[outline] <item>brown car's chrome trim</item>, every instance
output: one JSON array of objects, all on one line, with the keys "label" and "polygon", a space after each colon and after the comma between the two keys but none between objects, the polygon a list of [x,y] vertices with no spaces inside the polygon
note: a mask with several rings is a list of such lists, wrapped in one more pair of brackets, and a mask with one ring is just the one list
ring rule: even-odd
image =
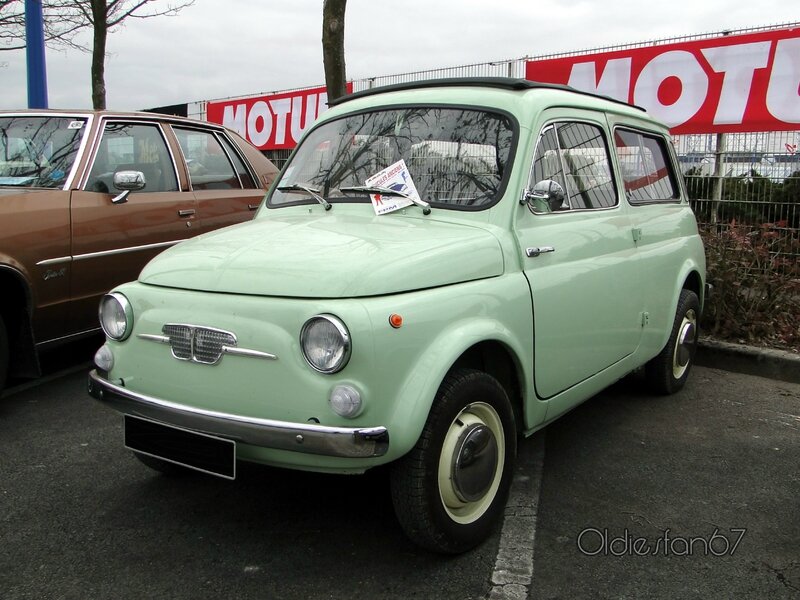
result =
[{"label": "brown car's chrome trim", "polygon": [[83,254],[73,256],[72,259],[76,261],[119,254],[138,251],[162,248],[174,245],[185,240],[174,240],[170,241],[122,248]]},{"label": "brown car's chrome trim", "polygon": [[296,423],[249,417],[191,407],[134,392],[101,377],[95,369],[89,373],[88,390],[91,396],[119,412],[150,419],[214,436],[219,436],[254,446],[341,458],[366,458],[383,456],[387,453],[389,445],[389,433],[385,427],[352,428],[323,426],[311,423]]},{"label": "brown car's chrome trim", "polygon": [[48,266],[67,262],[71,262],[74,258],[71,256],[67,256],[63,257],[60,257],[43,260],[36,263],[37,266]]},{"label": "brown car's chrome trim", "polygon": [[169,247],[185,240],[171,240],[173,241],[162,242],[137,246],[127,247],[108,250],[71,256],[59,257],[43,260],[36,263],[37,266],[48,266],[62,263],[89,259],[131,252]]}]

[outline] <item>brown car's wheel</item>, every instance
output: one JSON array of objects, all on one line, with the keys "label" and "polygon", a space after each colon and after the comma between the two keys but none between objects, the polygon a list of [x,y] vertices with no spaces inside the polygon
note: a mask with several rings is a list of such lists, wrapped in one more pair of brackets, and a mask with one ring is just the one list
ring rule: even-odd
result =
[{"label": "brown car's wheel", "polygon": [[512,477],[516,451],[516,431],[513,411],[504,388],[492,377],[477,370],[459,369],[448,375],[440,388],[422,433],[415,447],[391,468],[391,485],[393,502],[398,519],[406,534],[416,543],[430,550],[445,553],[465,552],[487,538],[502,516]]},{"label": "brown car's wheel", "polygon": [[184,476],[194,472],[193,470],[170,462],[137,452],[133,452],[134,456],[142,463],[152,469],[166,476],[175,477]]},{"label": "brown car's wheel", "polygon": [[9,356],[9,350],[7,330],[2,315],[0,315],[0,393],[4,388],[8,372]]},{"label": "brown car's wheel", "polygon": [[685,384],[694,361],[697,346],[700,305],[697,295],[692,291],[684,289],[681,292],[671,333],[667,343],[660,353],[645,365],[645,373],[647,381],[651,389],[656,393],[665,395],[674,393],[682,389]]}]

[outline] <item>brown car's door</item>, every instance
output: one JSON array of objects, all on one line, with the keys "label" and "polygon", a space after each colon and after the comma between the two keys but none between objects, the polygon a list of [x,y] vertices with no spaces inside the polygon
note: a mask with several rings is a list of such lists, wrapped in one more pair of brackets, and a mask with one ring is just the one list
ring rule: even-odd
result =
[{"label": "brown car's door", "polygon": [[208,231],[248,220],[252,218],[265,193],[230,140],[221,132],[174,126],[172,128],[184,154],[191,184],[198,206],[198,213],[202,221],[203,231]]},{"label": "brown car's door", "polygon": [[[72,243],[71,318],[76,327],[88,329],[98,327],[97,308],[101,296],[118,284],[135,279],[148,261],[166,248],[199,232],[199,222],[194,195],[189,191],[182,191],[176,169],[176,160],[170,152],[160,125],[155,123],[108,120],[81,189],[72,194]],[[114,188],[113,174],[120,171],[138,171],[144,175],[145,187],[130,194],[124,203],[111,202],[121,191]]]}]

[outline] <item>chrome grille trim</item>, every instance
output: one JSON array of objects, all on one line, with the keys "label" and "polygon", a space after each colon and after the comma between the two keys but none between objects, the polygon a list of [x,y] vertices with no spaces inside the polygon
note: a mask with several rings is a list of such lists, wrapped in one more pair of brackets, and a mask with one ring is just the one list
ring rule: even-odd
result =
[{"label": "chrome grille trim", "polygon": [[139,339],[169,345],[174,359],[210,365],[218,364],[224,354],[270,360],[278,360],[277,355],[261,351],[238,347],[238,341],[235,334],[224,330],[187,324],[169,323],[162,327],[162,335],[141,333],[136,335]]}]

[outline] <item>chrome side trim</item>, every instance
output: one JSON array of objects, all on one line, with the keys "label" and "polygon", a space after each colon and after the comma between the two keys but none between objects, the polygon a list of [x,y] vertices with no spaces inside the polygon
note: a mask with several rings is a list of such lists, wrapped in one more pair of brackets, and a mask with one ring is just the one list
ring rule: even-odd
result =
[{"label": "chrome side trim", "polygon": [[72,256],[63,256],[65,257],[60,257],[48,259],[43,260],[36,263],[37,266],[46,266],[68,262],[72,262],[73,258]]},{"label": "chrome side trim", "polygon": [[254,446],[341,458],[363,458],[380,457],[387,453],[389,445],[389,433],[385,427],[348,428],[324,426],[311,423],[295,423],[248,417],[192,407],[137,393],[110,382],[99,375],[95,369],[89,373],[88,390],[92,397],[119,412],[147,418],[210,435],[220,436]]},{"label": "chrome side trim", "polygon": [[171,241],[121,248],[83,254],[75,255],[71,258],[76,261],[89,259],[131,252],[168,247],[185,240],[173,240]]}]

